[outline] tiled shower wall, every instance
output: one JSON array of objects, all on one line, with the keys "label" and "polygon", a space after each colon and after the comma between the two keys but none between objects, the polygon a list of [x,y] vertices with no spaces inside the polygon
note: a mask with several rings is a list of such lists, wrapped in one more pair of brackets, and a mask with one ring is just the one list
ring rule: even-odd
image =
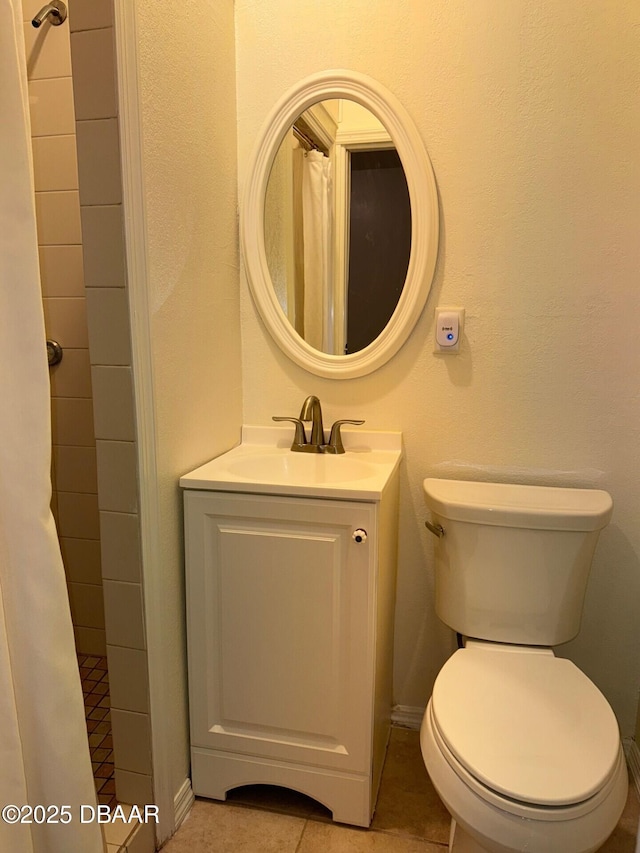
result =
[{"label": "tiled shower wall", "polygon": [[115,765],[116,795],[120,802],[141,804],[153,802],[147,659],[142,590],[136,434],[134,414],[129,313],[123,229],[123,217],[112,0],[71,0],[69,12],[75,105],[81,217],[97,461],[98,498],[101,539],[101,557]]},{"label": "tiled shower wall", "polygon": [[22,0],[29,72],[38,224],[41,247],[41,269],[47,336],[57,339],[65,351],[62,363],[52,371],[55,508],[67,574],[78,649],[91,654],[106,653],[108,658],[117,799],[124,803],[153,803],[147,662],[143,611],[136,452],[117,111],[112,0],[68,0],[69,20],[57,28],[45,23],[38,31],[29,22],[43,4],[40,0]]},{"label": "tiled shower wall", "polygon": [[53,507],[57,522],[67,578],[77,648],[81,653],[105,655],[106,649],[100,555],[96,460],[84,280],[69,27],[45,25],[36,30],[29,23],[42,4],[25,0],[23,7],[24,28],[31,114],[38,235],[45,320],[47,336],[58,341],[64,350],[63,361],[51,370],[53,454]]}]

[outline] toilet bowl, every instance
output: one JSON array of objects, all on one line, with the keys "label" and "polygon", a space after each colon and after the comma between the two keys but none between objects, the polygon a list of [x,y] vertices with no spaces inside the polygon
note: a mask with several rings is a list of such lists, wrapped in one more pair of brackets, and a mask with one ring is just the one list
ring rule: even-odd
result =
[{"label": "toilet bowl", "polygon": [[569,661],[556,657],[551,650],[468,641],[465,648],[455,653],[440,672],[422,724],[420,745],[433,784],[455,821],[449,850],[462,853],[590,853],[599,849],[618,822],[627,797],[627,773],[615,717],[604,697],[582,672]]},{"label": "toilet bowl", "polygon": [[440,534],[435,554],[436,612],[445,623],[467,639],[440,670],[422,723],[421,748],[431,780],[452,817],[450,853],[596,853],[617,825],[626,801],[628,780],[616,717],[600,690],[570,661],[555,655],[552,646],[568,641],[578,633],[589,571],[600,530],[608,523],[613,508],[610,496],[604,491],[428,479],[424,481],[425,499],[435,518],[429,529]]}]

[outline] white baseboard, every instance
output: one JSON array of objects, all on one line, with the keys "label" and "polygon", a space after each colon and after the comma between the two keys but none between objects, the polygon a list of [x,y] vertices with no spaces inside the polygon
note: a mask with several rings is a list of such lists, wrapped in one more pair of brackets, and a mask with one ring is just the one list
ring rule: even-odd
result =
[{"label": "white baseboard", "polygon": [[638,798],[640,799],[640,749],[636,741],[631,738],[625,738],[623,741],[623,746],[627,762],[632,778]]},{"label": "white baseboard", "polygon": [[187,777],[182,784],[174,799],[175,830],[177,830],[186,817],[194,802],[195,798],[192,788],[190,778]]},{"label": "white baseboard", "polygon": [[392,725],[413,730],[420,730],[425,711],[423,707],[396,705],[392,711],[391,719]]}]

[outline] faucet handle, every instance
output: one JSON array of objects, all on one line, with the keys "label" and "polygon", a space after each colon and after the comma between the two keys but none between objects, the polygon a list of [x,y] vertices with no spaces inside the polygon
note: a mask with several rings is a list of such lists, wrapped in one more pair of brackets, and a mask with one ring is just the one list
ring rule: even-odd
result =
[{"label": "faucet handle", "polygon": [[307,445],[304,425],[301,419],[293,417],[279,416],[272,416],[272,420],[278,422],[288,421],[295,424],[295,434],[291,449],[293,450],[297,450]]},{"label": "faucet handle", "polygon": [[343,419],[335,422],[331,428],[329,443],[325,447],[325,452],[335,454],[345,454],[345,449],[342,441],[341,430],[341,425],[346,424],[361,425],[365,423],[365,420]]}]

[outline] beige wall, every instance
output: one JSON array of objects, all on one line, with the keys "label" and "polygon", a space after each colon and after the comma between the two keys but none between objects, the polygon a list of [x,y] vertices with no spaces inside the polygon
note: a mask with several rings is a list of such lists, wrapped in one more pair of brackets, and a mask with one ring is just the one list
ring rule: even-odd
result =
[{"label": "beige wall", "polygon": [[167,707],[162,709],[172,724],[171,770],[175,792],[189,773],[184,629],[182,499],[178,484],[179,476],[239,442],[242,419],[238,271],[235,81],[233,3],[229,0],[206,4],[189,0],[165,15],[152,0],[138,0],[138,46],[148,261],[148,286],[159,490],[159,563],[144,569],[154,573],[162,589],[162,621],[167,627],[161,639],[162,648],[149,650],[158,656],[171,692]]},{"label": "beige wall", "polygon": [[95,439],[84,283],[82,242],[69,26],[32,28],[30,21],[42,4],[25,1],[23,11],[31,112],[40,265],[47,336],[59,342],[63,349],[63,361],[51,371],[53,453],[53,503],[65,566],[77,648],[79,652],[104,655],[106,651],[100,552]]},{"label": "beige wall", "polygon": [[[601,538],[594,562],[581,635],[563,650],[602,688],[617,713],[624,736],[634,732],[640,669],[638,634],[640,471],[637,321],[640,309],[638,231],[639,174],[637,149],[640,127],[638,100],[640,7],[629,2],[584,3],[579,0],[491,0],[327,1],[320,6],[284,0],[236,1],[239,184],[242,190],[248,158],[257,132],[272,104],[301,76],[332,67],[347,67],[373,76],[400,99],[417,125],[432,158],[441,200],[441,239],[439,260],[429,302],[408,343],[391,362],[370,377],[340,382],[316,378],[288,361],[265,333],[242,281],[242,327],[245,423],[268,423],[272,414],[296,414],[306,393],[320,395],[328,422],[339,417],[365,417],[368,427],[403,430],[406,453],[402,476],[394,699],[402,705],[425,706],[436,673],[452,649],[452,637],[434,616],[432,540],[425,531],[421,481],[431,474],[591,485],[610,489],[616,503],[614,519]],[[466,306],[467,319],[462,351],[457,357],[433,356],[433,309],[440,303]]]}]

